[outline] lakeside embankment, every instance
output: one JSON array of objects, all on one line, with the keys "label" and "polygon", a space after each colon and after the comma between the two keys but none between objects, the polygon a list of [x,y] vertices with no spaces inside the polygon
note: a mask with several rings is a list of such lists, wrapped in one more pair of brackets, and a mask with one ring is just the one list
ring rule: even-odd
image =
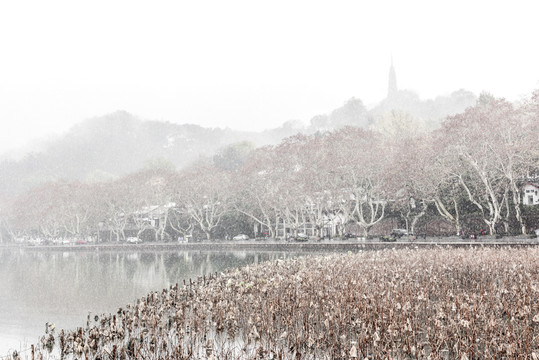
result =
[{"label": "lakeside embankment", "polygon": [[59,358],[118,359],[137,358],[168,359],[206,359],[387,358],[434,358],[441,359],[510,358],[517,356],[534,359],[539,355],[539,247],[487,247],[404,248],[397,251],[365,251],[354,254],[340,254],[295,258],[252,265],[201,278],[151,293],[114,313],[91,317],[77,329],[67,331],[51,329],[33,349],[32,356]]},{"label": "lakeside embankment", "polygon": [[15,244],[4,244],[3,247],[23,248],[27,250],[44,251],[87,251],[91,250],[98,251],[185,251],[206,251],[263,250],[296,251],[352,251],[370,249],[398,248],[417,247],[426,248],[443,246],[458,247],[497,246],[530,246],[539,245],[539,238],[523,237],[525,236],[496,238],[492,236],[485,236],[478,239],[464,239],[456,237],[422,238],[411,241],[403,240],[391,242],[375,240],[350,240],[291,242],[272,240],[254,240],[238,242],[212,241],[205,241],[189,243],[158,243],[150,242],[139,244],[117,243],[96,243],[83,244],[27,246]]}]

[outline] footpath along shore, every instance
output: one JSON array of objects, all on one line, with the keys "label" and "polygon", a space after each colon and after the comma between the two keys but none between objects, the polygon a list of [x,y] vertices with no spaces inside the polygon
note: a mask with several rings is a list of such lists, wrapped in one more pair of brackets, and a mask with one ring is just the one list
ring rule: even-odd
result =
[{"label": "footpath along shore", "polygon": [[347,251],[375,249],[416,247],[427,248],[443,246],[458,247],[499,246],[534,246],[539,245],[539,238],[526,237],[522,236],[496,238],[492,236],[485,236],[478,239],[463,239],[456,237],[430,237],[413,240],[408,239],[389,242],[376,239],[370,240],[355,239],[339,240],[332,240],[297,242],[289,242],[276,239],[237,241],[205,241],[189,243],[181,243],[171,242],[163,243],[147,242],[139,244],[117,243],[116,242],[60,245],[49,245],[33,246],[14,244],[6,244],[1,247],[18,248],[23,248],[27,250],[44,251],[87,251],[91,250],[100,251],[213,251],[251,250],[256,251],[272,250],[287,251]]}]

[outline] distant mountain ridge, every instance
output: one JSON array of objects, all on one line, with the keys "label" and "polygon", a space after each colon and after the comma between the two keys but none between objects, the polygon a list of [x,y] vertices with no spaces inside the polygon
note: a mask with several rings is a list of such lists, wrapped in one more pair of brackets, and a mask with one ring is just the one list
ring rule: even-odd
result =
[{"label": "distant mountain ridge", "polygon": [[34,152],[19,160],[5,160],[0,163],[0,191],[5,194],[12,194],[20,192],[44,182],[66,180],[98,181],[121,176],[139,170],[151,161],[160,160],[181,168],[200,158],[214,155],[220,148],[233,143],[246,140],[251,141],[258,146],[279,142],[282,138],[296,133],[294,129],[280,128],[259,133],[238,131],[225,128],[205,128],[198,125],[186,124],[181,125],[160,121],[143,120],[125,111],[119,111],[99,117],[91,118],[75,126],[62,137],[48,143],[41,152]]},{"label": "distant mountain ridge", "polygon": [[120,111],[86,120],[70,129],[65,135],[45,144],[41,151],[35,151],[18,160],[0,160],[0,196],[7,196],[20,193],[40,184],[50,181],[102,181],[135,172],[152,162],[159,161],[170,164],[179,169],[203,157],[211,157],[218,151],[228,145],[244,141],[252,142],[256,146],[260,146],[279,143],[283,139],[301,132],[306,134],[328,131],[345,126],[371,127],[379,117],[395,108],[402,109],[414,117],[427,117],[436,126],[445,116],[455,114],[474,104],[477,98],[470,92],[460,90],[447,97],[439,97],[434,100],[423,101],[411,92],[399,91],[386,99],[373,109],[367,110],[360,99],[352,98],[330,113],[314,116],[308,126],[296,120],[287,121],[280,127],[259,132],[250,132],[234,130],[227,128],[207,128],[191,124],[177,124],[163,121],[143,120],[125,111]]}]

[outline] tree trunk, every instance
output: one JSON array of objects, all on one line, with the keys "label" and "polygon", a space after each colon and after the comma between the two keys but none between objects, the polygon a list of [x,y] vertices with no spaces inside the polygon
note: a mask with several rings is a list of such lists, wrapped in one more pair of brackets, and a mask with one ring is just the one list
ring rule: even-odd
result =
[{"label": "tree trunk", "polygon": [[520,225],[521,233],[522,235],[526,235],[527,231],[526,224],[522,216],[521,207],[521,194],[516,185],[513,185],[513,189],[512,193],[513,197],[513,205],[515,212],[515,216]]},{"label": "tree trunk", "polygon": [[413,217],[411,225],[409,231],[410,233],[415,234],[415,226],[418,220],[425,215],[428,205],[428,204],[426,201],[422,200],[422,209],[418,214]]}]

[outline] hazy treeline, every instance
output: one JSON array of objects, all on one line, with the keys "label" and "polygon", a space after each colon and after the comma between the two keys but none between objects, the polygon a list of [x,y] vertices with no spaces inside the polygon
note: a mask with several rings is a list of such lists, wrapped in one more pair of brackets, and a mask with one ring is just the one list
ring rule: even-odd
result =
[{"label": "hazy treeline", "polygon": [[330,222],[341,235],[350,225],[366,234],[377,224],[390,216],[397,216],[411,232],[427,213],[443,219],[457,232],[463,228],[463,219],[473,215],[487,232],[526,233],[538,224],[531,223],[522,204],[521,186],[537,173],[539,161],[539,91],[535,91],[529,99],[518,105],[483,94],[474,106],[444,120],[440,128],[433,130],[419,127],[416,119],[403,112],[391,112],[380,118],[368,129],[345,127],[334,131],[288,137],[277,145],[255,148],[248,142],[237,143],[225,148],[212,158],[204,158],[193,165],[178,171],[166,166],[166,161],[152,163],[145,169],[114,180],[96,183],[82,182],[52,182],[32,189],[1,205],[1,223],[4,240],[25,235],[52,237],[93,235],[99,229],[108,229],[119,239],[124,238],[126,228],[133,227],[143,231],[154,231],[156,240],[167,240],[180,235],[201,234],[208,238],[219,238],[242,231],[274,237],[284,225],[292,232],[303,231],[310,223],[318,235]]},{"label": "hazy treeline", "polygon": [[476,102],[476,96],[464,90],[457,91],[448,96],[440,96],[433,100],[421,100],[413,92],[400,90],[369,111],[360,99],[352,98],[339,107],[326,114],[315,115],[307,125],[298,120],[288,120],[278,127],[258,132],[239,131],[227,128],[206,128],[199,125],[143,120],[125,111],[119,111],[99,117],[87,119],[59,137],[29,144],[31,152],[0,156],[0,196],[19,194],[44,183],[63,180],[93,182],[111,180],[137,171],[156,159],[163,159],[180,169],[204,157],[212,156],[219,149],[240,141],[251,141],[256,147],[279,144],[284,138],[300,133],[311,134],[321,131],[331,131],[347,126],[369,128],[393,108],[403,109],[409,116],[422,119],[421,126],[429,128],[437,127],[445,116],[459,113]]}]

